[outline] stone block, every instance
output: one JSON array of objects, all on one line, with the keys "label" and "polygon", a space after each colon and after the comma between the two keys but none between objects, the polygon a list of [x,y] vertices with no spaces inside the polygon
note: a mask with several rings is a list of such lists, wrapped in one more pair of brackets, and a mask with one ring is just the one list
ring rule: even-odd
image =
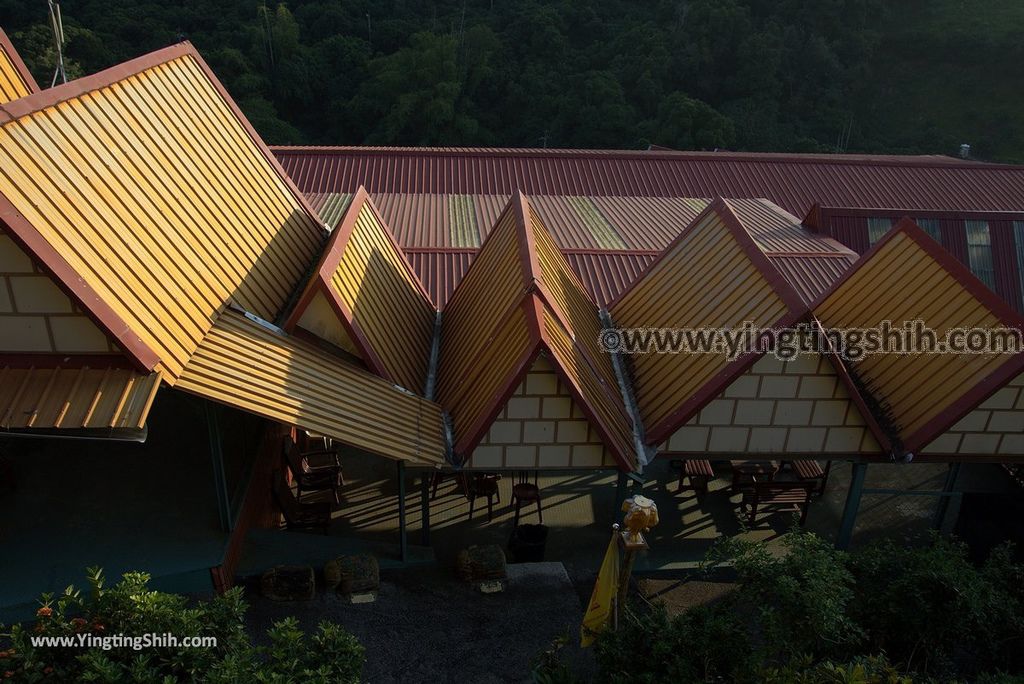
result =
[{"label": "stone block", "polygon": [[264,596],[273,601],[289,601],[310,600],[315,596],[315,575],[312,566],[298,566],[280,565],[265,571],[261,577],[261,591]]},{"label": "stone block", "polygon": [[379,566],[376,558],[367,554],[341,556],[328,562],[324,569],[325,583],[328,589],[333,589],[342,594],[364,594],[370,592],[376,592],[380,587]]}]

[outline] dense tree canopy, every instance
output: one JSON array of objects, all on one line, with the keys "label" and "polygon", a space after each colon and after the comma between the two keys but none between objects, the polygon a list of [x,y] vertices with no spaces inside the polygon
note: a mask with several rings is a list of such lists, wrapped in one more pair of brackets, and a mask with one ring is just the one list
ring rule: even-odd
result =
[{"label": "dense tree canopy", "polygon": [[[1020,125],[1023,49],[1012,27],[1024,19],[1024,6],[1012,0],[657,0],[651,2],[563,0],[437,0],[430,2],[349,0],[231,1],[68,0],[62,3],[71,76],[82,75],[187,37],[198,47],[258,129],[272,144],[422,144],[637,148],[652,144],[681,149],[953,153],[960,142],[973,143],[976,154],[989,159],[1024,160],[1024,137]],[[0,20],[42,83],[52,79],[53,51],[44,3],[27,0],[0,0]]]}]

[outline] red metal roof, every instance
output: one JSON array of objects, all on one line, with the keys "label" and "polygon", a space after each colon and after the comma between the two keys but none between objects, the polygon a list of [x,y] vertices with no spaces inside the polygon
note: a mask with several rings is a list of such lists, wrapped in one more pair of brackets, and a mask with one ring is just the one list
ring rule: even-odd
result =
[{"label": "red metal roof", "polygon": [[805,301],[811,302],[825,292],[839,279],[841,275],[855,263],[857,255],[853,252],[836,257],[793,255],[769,255],[769,260]]},{"label": "red metal roof", "polygon": [[452,416],[453,448],[459,458],[469,457],[540,351],[544,351],[595,430],[624,469],[635,470],[637,458],[630,415],[621,402],[621,395],[611,357],[597,348],[601,327],[599,313],[528,201],[520,192],[512,197],[442,315],[441,353],[437,369],[438,398]]},{"label": "red metal roof", "polygon": [[[777,269],[804,300],[810,301],[826,290],[856,259],[857,254],[831,238],[804,230],[796,218],[766,201],[729,200],[743,226]],[[596,304],[606,306],[639,277],[661,250],[622,250],[563,248],[563,252]],[[436,305],[441,309],[468,268],[477,250],[469,249],[406,247],[404,252]],[[637,230],[646,224],[667,234],[665,215],[657,212],[678,210],[681,217],[685,211],[679,204],[669,208],[651,203],[649,198],[612,198],[625,208],[627,201],[646,211],[632,219]],[[552,227],[551,233],[555,235],[560,224],[552,222],[544,224]],[[532,206],[540,211],[540,205],[530,198]]]},{"label": "red metal roof", "polygon": [[456,286],[468,270],[478,250],[409,250],[404,250],[407,258],[436,306],[441,309],[446,305]]},{"label": "red metal roof", "polygon": [[[583,251],[565,250],[565,256],[596,304],[604,307],[630,285],[656,257],[657,252],[631,251]],[[461,249],[437,250],[407,249],[405,253],[435,305],[443,308],[460,280],[468,270],[477,250]]]},{"label": "red metal roof", "polygon": [[809,303],[826,290],[856,261],[858,254],[839,242],[825,235],[812,232],[803,227],[797,218],[767,200],[732,199],[725,202],[733,209],[740,224],[783,277],[805,302]]},{"label": "red metal roof", "polygon": [[1024,210],[1024,167],[988,164],[935,156],[897,156],[712,153],[660,151],[614,151],[445,148],[277,148],[273,150],[293,180],[305,192],[352,192],[362,183],[376,199],[376,193],[488,194],[506,196],[518,189],[529,195],[544,195],[765,198],[802,217],[814,203],[838,206],[914,209]]},{"label": "red metal roof", "polygon": [[[710,201],[698,198],[568,196],[530,196],[532,204],[562,249],[593,249],[657,251],[665,247]],[[509,195],[464,194],[398,193],[377,192],[372,194],[373,201],[398,242],[404,248],[476,248],[480,245],[509,199]],[[352,192],[312,192],[306,197],[328,226],[336,225],[351,199]]]},{"label": "red metal roof", "polygon": [[657,256],[657,252],[579,252],[566,252],[566,257],[596,303],[604,308],[639,277],[647,267]]}]

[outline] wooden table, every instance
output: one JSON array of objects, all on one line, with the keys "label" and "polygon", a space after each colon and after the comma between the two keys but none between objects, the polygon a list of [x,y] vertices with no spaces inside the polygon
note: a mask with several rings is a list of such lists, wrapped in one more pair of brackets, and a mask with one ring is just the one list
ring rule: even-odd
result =
[{"label": "wooden table", "polygon": [[735,490],[742,484],[744,480],[752,482],[761,477],[768,481],[772,480],[778,471],[780,466],[778,461],[751,460],[731,460],[730,463],[733,471],[732,484],[732,489]]}]

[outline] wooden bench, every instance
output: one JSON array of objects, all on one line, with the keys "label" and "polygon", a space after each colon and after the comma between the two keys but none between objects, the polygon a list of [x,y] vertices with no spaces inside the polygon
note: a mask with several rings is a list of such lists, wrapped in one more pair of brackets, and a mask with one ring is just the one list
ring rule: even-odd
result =
[{"label": "wooden bench", "polygon": [[[710,461],[702,459],[679,459],[671,462],[670,467],[678,468],[680,473],[678,483],[677,493],[689,489],[694,491],[699,499],[708,492],[708,483],[715,477]],[[684,485],[685,479],[689,479],[689,486]]]},{"label": "wooden bench", "polygon": [[755,481],[743,490],[743,496],[740,506],[748,518],[748,524],[754,524],[758,511],[766,507],[771,507],[774,512],[796,512],[801,513],[799,523],[802,527],[806,520],[815,486],[808,482]]},{"label": "wooden bench", "polygon": [[831,465],[831,461],[827,461],[826,466],[823,470],[817,460],[796,460],[791,463],[793,471],[799,480],[803,482],[815,482],[814,494],[819,496],[824,494]]}]

